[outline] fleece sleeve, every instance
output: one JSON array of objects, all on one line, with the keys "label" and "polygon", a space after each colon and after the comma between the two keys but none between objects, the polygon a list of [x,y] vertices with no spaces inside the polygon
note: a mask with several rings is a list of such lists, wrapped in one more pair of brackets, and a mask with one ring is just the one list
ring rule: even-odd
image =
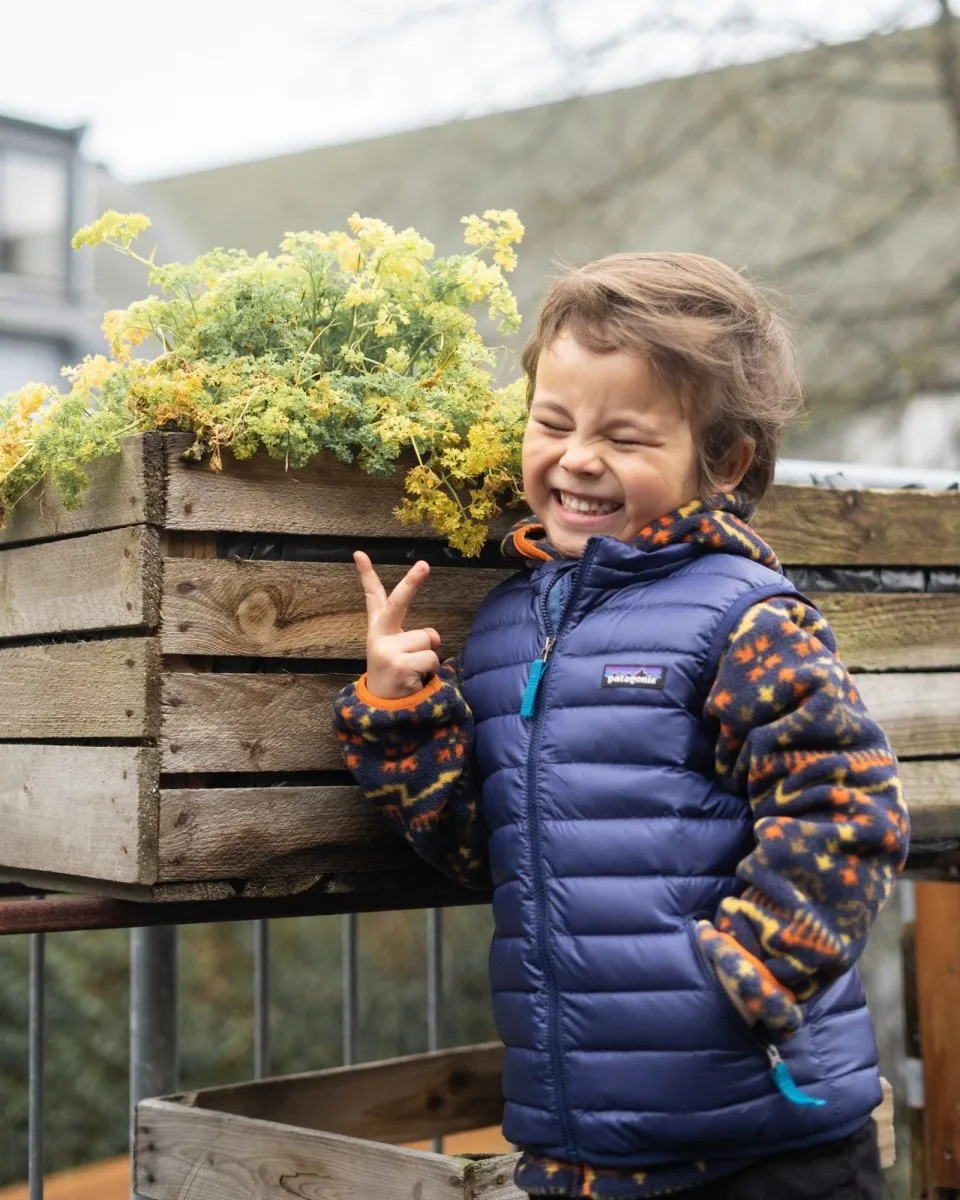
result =
[{"label": "fleece sleeve", "polygon": [[335,728],[345,764],[357,780],[366,798],[422,858],[464,886],[481,890],[489,886],[488,834],[480,812],[473,768],[474,719],[459,687],[459,663],[452,658],[417,694],[398,700],[382,700],[369,692],[364,677],[344,688],[334,699]]},{"label": "fleece sleeve", "polygon": [[849,968],[862,953],[870,929],[905,862],[910,828],[894,757],[882,729],[870,717],[853,682],[837,656],[834,637],[822,615],[800,598],[779,597],[754,605],[732,631],[705,706],[705,716],[718,730],[714,765],[719,780],[732,791],[747,797],[754,817],[755,848],[738,866],[738,893],[722,901],[714,921],[698,924],[699,943],[724,988],[744,1018],[776,1041],[789,1037],[803,1022],[801,1004]]}]

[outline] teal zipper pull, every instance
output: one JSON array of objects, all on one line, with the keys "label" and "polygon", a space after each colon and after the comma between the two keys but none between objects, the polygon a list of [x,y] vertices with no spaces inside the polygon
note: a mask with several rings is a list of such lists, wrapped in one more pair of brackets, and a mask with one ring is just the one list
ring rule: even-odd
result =
[{"label": "teal zipper pull", "polygon": [[539,687],[548,664],[548,659],[555,642],[555,637],[547,637],[540,656],[532,663],[529,677],[524,692],[519,715],[524,718],[531,718],[534,714],[534,710]]},{"label": "teal zipper pull", "polygon": [[771,1068],[771,1072],[775,1085],[784,1097],[794,1104],[801,1106],[809,1106],[822,1107],[826,1105],[826,1101],[806,1094],[798,1087],[780,1053],[773,1044],[764,1046]]}]

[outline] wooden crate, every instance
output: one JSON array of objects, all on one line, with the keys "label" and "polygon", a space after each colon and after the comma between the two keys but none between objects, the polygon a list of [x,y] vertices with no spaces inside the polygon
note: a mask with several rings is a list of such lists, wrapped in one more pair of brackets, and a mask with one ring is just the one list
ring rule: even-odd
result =
[{"label": "wooden crate", "polygon": [[[195,1197],[228,1197],[232,1200],[269,1200],[286,1194],[318,1200],[454,1200],[527,1200],[511,1181],[517,1156],[500,1154],[476,1161],[405,1148],[401,1144],[500,1124],[503,1103],[500,1084],[503,1047],[493,1043],[353,1067],[315,1072],[143,1101],[137,1107],[134,1153],[135,1191],[149,1200],[191,1200]],[[884,1100],[875,1112],[883,1167],[894,1163],[893,1101],[889,1085],[884,1081]]]},{"label": "wooden crate", "polygon": [[[68,514],[49,491],[16,510],[0,540],[0,878],[144,899],[280,894],[359,881],[424,879],[424,870],[357,797],[344,774],[331,726],[330,699],[359,668],[366,628],[362,596],[348,553],[353,546],[373,546],[387,583],[400,577],[424,531],[403,529],[391,515],[401,493],[398,479],[369,477],[329,459],[294,472],[266,457],[228,464],[221,474],[182,460],[186,435],[149,435],[128,439],[122,455],[94,465],[85,507]],[[960,854],[960,592],[865,594],[839,591],[816,593],[868,704],[899,752],[919,850],[913,864],[932,872],[955,871]],[[757,525],[790,567],[892,567],[939,571],[960,568],[960,495],[954,493],[833,491],[790,486],[759,514]],[[449,653],[462,641],[478,602],[506,570],[457,561],[437,540],[418,543],[438,565],[411,616],[441,629]],[[237,561],[217,556],[228,532],[284,537],[284,559]]]}]

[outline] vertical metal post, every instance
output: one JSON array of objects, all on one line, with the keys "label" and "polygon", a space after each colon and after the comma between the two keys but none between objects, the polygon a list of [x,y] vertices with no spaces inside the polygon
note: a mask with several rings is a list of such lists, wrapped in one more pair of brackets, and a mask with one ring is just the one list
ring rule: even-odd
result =
[{"label": "vertical metal post", "polygon": [[344,1065],[348,1066],[356,1064],[358,1053],[358,960],[357,913],[348,913],[342,919],[341,935],[342,939],[341,958],[342,980],[342,1057]]},{"label": "vertical metal post", "polygon": [[906,1104],[910,1143],[910,1197],[925,1197],[927,1193],[926,1144],[924,1110],[924,1083],[916,968],[915,934],[916,910],[914,881],[901,879],[897,885],[901,927],[900,942],[903,988],[903,1027],[905,1047],[904,1077],[906,1086]]},{"label": "vertical metal post", "polygon": [[262,919],[254,922],[253,933],[254,940],[253,953],[254,985],[254,1079],[259,1080],[270,1074],[270,971],[269,920]]},{"label": "vertical metal post", "polygon": [[173,1093],[178,1090],[179,1067],[178,1054],[178,968],[177,951],[178,931],[176,925],[132,929],[130,941],[130,1058],[131,1136],[132,1143],[136,1104],[143,1098]]},{"label": "vertical metal post", "polygon": [[[443,963],[442,946],[443,926],[441,909],[432,908],[427,910],[427,1020],[428,1050],[433,1051],[440,1049],[442,1038],[443,999]],[[443,1153],[443,1137],[434,1137],[432,1147],[435,1153]]]},{"label": "vertical metal post", "polygon": [[44,1133],[43,1126],[44,1092],[44,985],[45,934],[39,933],[30,936],[29,993],[28,1114],[28,1184],[29,1200],[44,1200]]}]

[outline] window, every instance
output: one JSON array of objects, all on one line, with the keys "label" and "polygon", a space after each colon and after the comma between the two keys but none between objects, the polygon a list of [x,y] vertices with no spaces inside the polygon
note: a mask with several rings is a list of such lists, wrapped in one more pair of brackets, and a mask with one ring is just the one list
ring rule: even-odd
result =
[{"label": "window", "polygon": [[56,288],[65,286],[69,192],[67,159],[57,155],[0,146],[0,276],[7,275],[43,288]]}]

